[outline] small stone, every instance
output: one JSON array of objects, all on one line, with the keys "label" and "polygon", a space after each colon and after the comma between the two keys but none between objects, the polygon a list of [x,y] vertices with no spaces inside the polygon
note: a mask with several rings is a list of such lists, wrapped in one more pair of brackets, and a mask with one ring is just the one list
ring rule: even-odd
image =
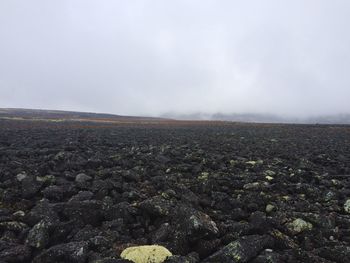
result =
[{"label": "small stone", "polygon": [[202,181],[206,181],[209,177],[209,173],[207,172],[202,172],[197,178]]},{"label": "small stone", "polygon": [[281,197],[283,198],[282,199],[286,201],[288,201],[292,198],[290,196],[286,195]]},{"label": "small stone", "polygon": [[24,211],[20,210],[15,212],[14,211],[13,216],[18,217],[24,217],[26,215]]},{"label": "small stone", "polygon": [[257,162],[255,161],[248,161],[245,163],[253,166],[256,165]]},{"label": "small stone", "polygon": [[75,179],[76,182],[78,183],[82,183],[82,184],[92,180],[92,177],[83,173],[81,173],[77,175]]},{"label": "small stone", "polygon": [[260,187],[260,183],[258,182],[254,182],[252,183],[248,183],[243,186],[243,189],[248,190],[254,189],[258,189]]},{"label": "small stone", "polygon": [[130,247],[123,250],[120,256],[121,258],[129,260],[135,263],[147,263],[151,262],[154,263],[161,263],[165,261],[168,257],[172,256],[172,253],[166,248],[162,246],[154,245],[147,245],[145,246],[140,246]]},{"label": "small stone", "polygon": [[54,158],[55,161],[60,161],[64,159],[66,155],[67,154],[63,151],[61,151],[57,153]]},{"label": "small stone", "polygon": [[17,177],[17,180],[21,182],[23,180],[27,177],[27,174],[24,172],[17,174],[16,179]]},{"label": "small stone", "polygon": [[259,160],[261,159],[255,161],[253,160],[247,161],[246,164],[248,164],[252,166],[259,165],[263,164],[263,160]]},{"label": "small stone", "polygon": [[276,172],[275,172],[271,170],[268,170],[264,171],[264,173],[265,176],[270,176],[271,177],[276,175]]},{"label": "small stone", "polygon": [[230,162],[229,162],[231,166],[234,166],[239,162],[235,160],[230,160]]},{"label": "small stone", "polygon": [[326,193],[324,197],[324,201],[326,202],[329,202],[336,199],[337,198],[335,193],[333,191],[330,191],[326,192]]},{"label": "small stone", "polygon": [[275,208],[276,207],[270,204],[267,204],[265,209],[266,211],[266,213],[271,213]]},{"label": "small stone", "polygon": [[332,179],[331,181],[334,186],[337,186],[341,184],[341,182],[340,181],[336,179]]},{"label": "small stone", "polygon": [[39,183],[40,182],[49,183],[50,184],[55,182],[56,178],[54,175],[46,175],[44,176],[37,176],[36,179]]},{"label": "small stone", "polygon": [[350,199],[348,199],[344,204],[344,208],[345,212],[350,214]]}]

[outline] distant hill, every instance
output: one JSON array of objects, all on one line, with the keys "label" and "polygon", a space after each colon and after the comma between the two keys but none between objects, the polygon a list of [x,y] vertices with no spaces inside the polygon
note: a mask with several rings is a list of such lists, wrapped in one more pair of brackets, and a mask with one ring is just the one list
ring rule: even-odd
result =
[{"label": "distant hill", "polygon": [[345,114],[322,116],[318,116],[306,118],[291,118],[270,114],[225,114],[221,113],[211,114],[202,113],[186,114],[165,114],[160,117],[127,116],[101,113],[79,112],[70,111],[31,109],[9,108],[0,108],[0,119],[40,120],[53,121],[83,121],[106,122],[163,122],[194,121],[217,121],[240,122],[265,123],[294,123],[299,124],[303,123],[310,124],[350,124],[350,114]]},{"label": "distant hill", "polygon": [[108,122],[125,122],[132,121],[130,122],[153,121],[164,121],[168,119],[162,118],[145,117],[131,116],[125,116],[109,114],[101,113],[77,112],[71,111],[49,110],[30,109],[8,108],[0,108],[0,119],[12,119],[33,120],[72,121],[85,121]]}]

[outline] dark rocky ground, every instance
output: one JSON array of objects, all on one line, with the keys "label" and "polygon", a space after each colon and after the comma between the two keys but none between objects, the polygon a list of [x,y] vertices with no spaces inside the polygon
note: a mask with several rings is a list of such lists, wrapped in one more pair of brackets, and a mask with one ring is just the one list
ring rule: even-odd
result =
[{"label": "dark rocky ground", "polygon": [[87,123],[57,123],[1,120],[0,128],[0,262],[99,262],[103,263],[128,262],[119,258],[120,251],[131,245],[158,244],[165,246],[174,254],[167,262],[250,262],[254,263],[273,262],[350,262],[350,215],[343,206],[350,197],[350,126],[258,125],[251,124],[179,125],[126,125],[118,126]]}]

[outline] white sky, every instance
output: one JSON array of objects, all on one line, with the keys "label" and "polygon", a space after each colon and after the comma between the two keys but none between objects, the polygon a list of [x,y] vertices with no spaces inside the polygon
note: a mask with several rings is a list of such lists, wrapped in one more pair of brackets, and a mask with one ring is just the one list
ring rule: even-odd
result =
[{"label": "white sky", "polygon": [[171,112],[183,114],[196,112],[213,113],[269,113],[301,117],[322,114],[350,113],[350,0],[295,0],[291,1],[271,0],[240,1],[228,0],[100,0],[61,0],[57,1],[37,0],[1,0],[0,5],[0,107],[20,107],[91,111],[133,115],[155,115]]}]

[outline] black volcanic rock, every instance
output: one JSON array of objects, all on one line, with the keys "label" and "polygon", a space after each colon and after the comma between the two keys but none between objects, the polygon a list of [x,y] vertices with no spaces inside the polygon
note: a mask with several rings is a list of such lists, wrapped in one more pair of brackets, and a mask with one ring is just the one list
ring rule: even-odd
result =
[{"label": "black volcanic rock", "polygon": [[230,243],[226,246],[203,261],[206,262],[220,262],[225,263],[225,262],[229,263],[234,262],[248,262],[255,257],[265,248],[272,247],[274,246],[272,237],[267,236],[260,236],[254,235],[243,237]]},{"label": "black volcanic rock", "polygon": [[167,262],[272,262],[276,263],[313,262],[347,262],[350,243],[350,219],[348,206],[350,195],[350,173],[349,126],[205,123],[127,124],[84,122],[17,121],[0,119],[0,262],[126,262],[120,258],[120,253],[129,246],[157,244],[167,247],[174,255]]},{"label": "black volcanic rock", "polygon": [[69,242],[71,243],[62,244],[54,246],[46,250],[34,258],[33,263],[46,263],[50,262],[55,263],[63,263],[67,262],[82,263],[86,262],[88,250],[88,244],[85,242]]},{"label": "black volcanic rock", "polygon": [[55,222],[59,220],[59,218],[57,214],[54,210],[52,206],[47,199],[39,200],[36,204],[29,212],[25,217],[25,221],[29,223],[30,225],[34,225],[44,219],[51,222]]},{"label": "black volcanic rock", "polygon": [[165,199],[161,196],[157,196],[150,198],[140,203],[140,208],[147,213],[153,216],[168,216],[174,209],[174,204],[170,201]]},{"label": "black volcanic rock", "polygon": [[31,250],[28,246],[1,241],[0,242],[0,260],[2,260],[5,262],[11,263],[28,262],[31,256]]},{"label": "black volcanic rock", "polygon": [[104,217],[103,215],[102,208],[102,202],[94,200],[87,200],[85,201],[74,201],[68,202],[64,205],[63,214],[65,217],[71,220],[76,220],[85,224],[90,224],[95,226],[100,225]]},{"label": "black volcanic rock", "polygon": [[37,179],[33,176],[28,176],[21,180],[22,194],[23,198],[29,199],[35,196],[36,194],[40,189],[42,185],[42,182],[35,180]]},{"label": "black volcanic rock", "polygon": [[44,248],[48,245],[49,241],[49,233],[50,227],[51,222],[44,220],[46,219],[42,220],[34,226],[33,227],[29,232],[25,243],[32,247],[39,249],[43,249]]},{"label": "black volcanic rock", "polygon": [[180,229],[188,236],[191,241],[194,241],[200,239],[209,237],[213,237],[217,235],[219,231],[215,223],[207,214],[185,206],[179,206],[174,216],[176,218],[179,229]]}]

